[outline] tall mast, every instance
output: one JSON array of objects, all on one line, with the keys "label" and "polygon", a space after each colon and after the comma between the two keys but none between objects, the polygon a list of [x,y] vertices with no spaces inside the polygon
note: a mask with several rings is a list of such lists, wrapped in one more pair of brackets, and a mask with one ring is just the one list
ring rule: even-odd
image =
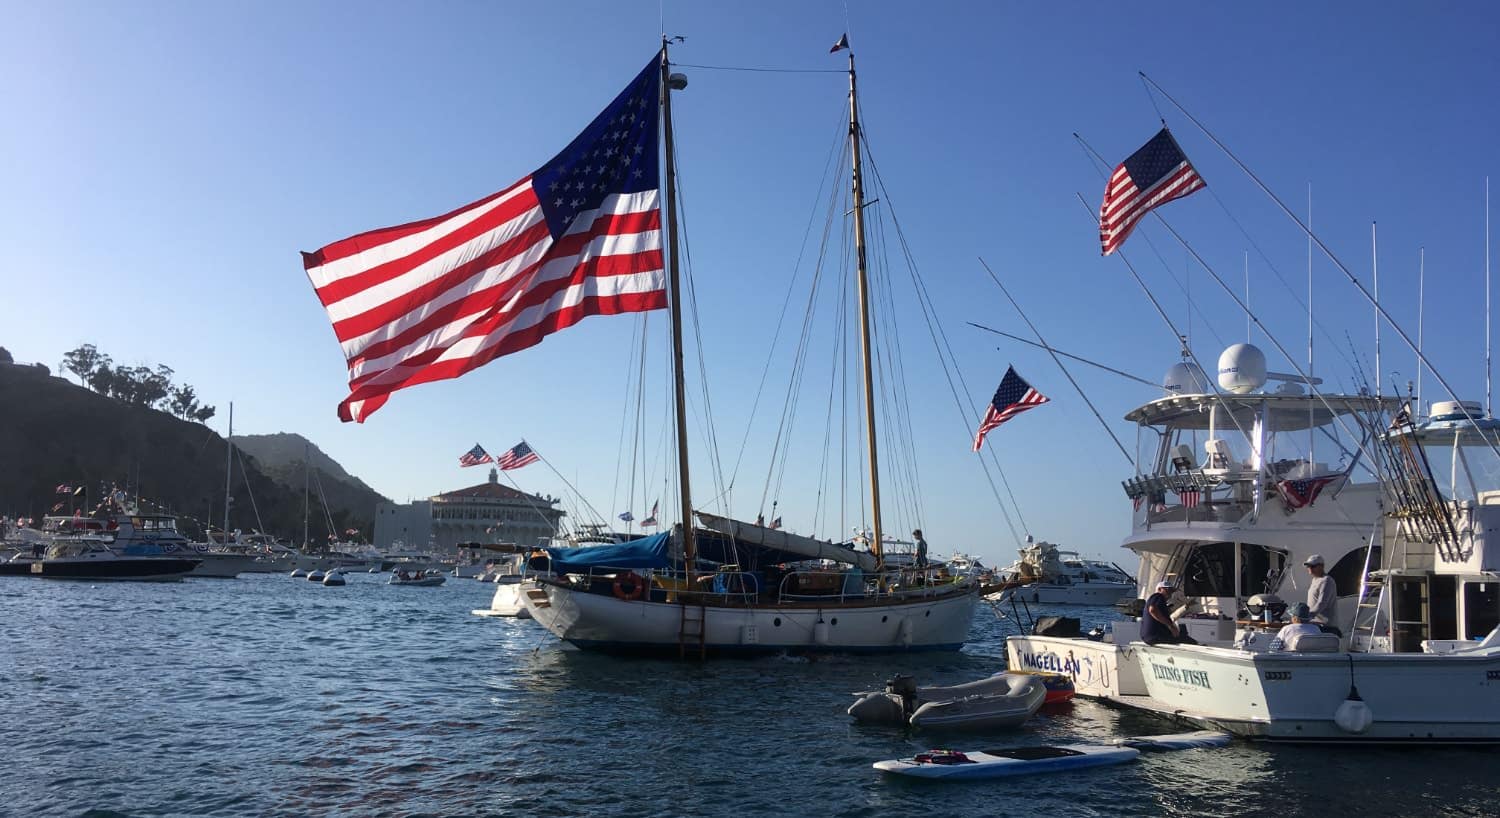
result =
[{"label": "tall mast", "polygon": [[304,526],[302,548],[306,550],[309,546],[309,526],[310,504],[309,488],[310,480],[310,443],[305,440],[304,445]]},{"label": "tall mast", "polygon": [[224,509],[224,522],[221,530],[223,541],[227,543],[230,507],[230,490],[232,471],[233,446],[232,442],[233,420],[233,406],[232,401],[229,405],[228,427],[229,431],[226,440],[226,480],[225,487],[226,497]]},{"label": "tall mast", "polygon": [[[668,41],[664,35],[661,54],[661,100],[665,147],[666,213],[668,233],[668,264],[677,447],[684,559],[689,582],[696,576],[696,544],[694,538],[688,461],[682,328],[682,293],[678,259],[678,243],[674,143],[671,108],[672,77],[669,72]],[[686,88],[685,79],[680,81],[680,87]]]},{"label": "tall mast", "polygon": [[864,204],[855,64],[851,47],[849,54],[850,139],[852,154],[852,176],[857,272],[861,325],[861,341],[868,454],[869,460],[873,541],[870,546],[877,559],[877,568],[883,568],[882,531],[873,379],[872,374],[871,331],[865,233],[863,210]]}]

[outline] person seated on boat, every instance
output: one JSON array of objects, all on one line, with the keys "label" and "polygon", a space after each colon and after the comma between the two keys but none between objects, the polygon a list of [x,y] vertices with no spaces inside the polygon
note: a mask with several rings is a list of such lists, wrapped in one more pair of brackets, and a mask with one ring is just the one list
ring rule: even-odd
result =
[{"label": "person seated on boat", "polygon": [[1309,622],[1322,626],[1323,631],[1342,636],[1341,631],[1333,625],[1337,602],[1337,590],[1333,579],[1326,574],[1324,558],[1318,554],[1312,554],[1304,562],[1312,578],[1308,590],[1307,607],[1310,612]]},{"label": "person seated on boat", "polygon": [[926,568],[928,565],[928,546],[924,538],[920,529],[914,529],[912,533],[916,544],[916,551],[915,566],[918,568]]},{"label": "person seated on boat", "polygon": [[1196,644],[1195,640],[1183,632],[1178,623],[1171,618],[1168,599],[1175,586],[1172,580],[1164,577],[1157,585],[1154,593],[1147,597],[1140,620],[1140,639],[1149,645],[1164,644]]},{"label": "person seated on boat", "polygon": [[1283,626],[1273,638],[1270,644],[1271,650],[1283,650],[1292,637],[1307,634],[1319,634],[1323,632],[1319,626],[1309,621],[1311,615],[1308,605],[1299,602],[1291,606],[1288,612],[1292,623]]}]

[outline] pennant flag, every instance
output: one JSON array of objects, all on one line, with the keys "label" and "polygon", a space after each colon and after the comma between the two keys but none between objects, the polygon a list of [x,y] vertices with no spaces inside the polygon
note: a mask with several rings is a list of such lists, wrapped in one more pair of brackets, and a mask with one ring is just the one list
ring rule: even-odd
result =
[{"label": "pennant flag", "polygon": [[1290,509],[1297,509],[1312,505],[1324,487],[1341,478],[1343,475],[1332,475],[1317,478],[1293,480],[1281,480],[1276,483],[1276,489],[1286,505]]},{"label": "pennant flag", "polygon": [[619,514],[618,518],[623,521],[629,522],[634,520],[633,512],[626,511]]},{"label": "pennant flag", "polygon": [[75,497],[81,494],[85,491],[85,486],[81,485],[75,488],[72,493]]},{"label": "pennant flag", "polygon": [[1160,132],[1117,167],[1108,181],[1100,212],[1099,225],[1103,256],[1107,256],[1121,246],[1140,219],[1154,208],[1197,191],[1206,186],[1168,130],[1164,127]]},{"label": "pennant flag", "polygon": [[56,487],[55,492],[57,494],[72,494],[72,487],[67,484],[61,484]]},{"label": "pennant flag", "polygon": [[782,528],[782,518],[778,516],[773,519],[769,527],[770,529],[775,530]]},{"label": "pennant flag", "polygon": [[494,462],[493,458],[477,443],[474,447],[459,458],[461,467],[469,467]]},{"label": "pennant flag", "polygon": [[500,470],[508,470],[520,468],[535,462],[540,458],[530,447],[523,441],[510,449],[498,458],[496,462]]},{"label": "pennant flag", "polygon": [[[442,216],[360,234],[303,255],[304,266],[348,362],[350,393],[337,409],[341,420],[363,422],[397,391],[421,383],[456,378],[500,356],[531,347],[551,333],[572,326],[588,316],[653,310],[667,307],[660,210],[658,104],[662,68],[659,54],[559,155],[508,188]],[[527,128],[525,110],[511,112],[514,128]]]},{"label": "pennant flag", "polygon": [[659,507],[659,500],[654,502],[649,516],[640,522],[641,527],[653,526],[657,526],[658,524],[657,516]]},{"label": "pennant flag", "polygon": [[847,49],[850,47],[848,41],[847,35],[846,33],[841,36],[839,41],[831,48],[829,53],[835,53],[841,50]]},{"label": "pennant flag", "polygon": [[1013,366],[1008,368],[977,431],[972,451],[979,452],[987,433],[1020,413],[1047,402],[1050,400],[1032,387],[1014,371]]}]

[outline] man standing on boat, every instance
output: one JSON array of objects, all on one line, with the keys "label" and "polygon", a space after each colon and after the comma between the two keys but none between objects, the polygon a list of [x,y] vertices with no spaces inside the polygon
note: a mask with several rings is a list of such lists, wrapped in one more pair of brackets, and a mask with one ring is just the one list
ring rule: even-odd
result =
[{"label": "man standing on boat", "polygon": [[917,568],[924,568],[928,566],[928,546],[924,538],[920,529],[914,529],[911,535],[915,538],[916,546],[916,553],[915,564]]},{"label": "man standing on boat", "polygon": [[1326,575],[1324,558],[1318,554],[1312,554],[1304,562],[1312,577],[1308,590],[1307,603],[1311,616],[1311,621],[1335,631],[1332,627],[1337,603],[1337,591],[1333,579]]}]

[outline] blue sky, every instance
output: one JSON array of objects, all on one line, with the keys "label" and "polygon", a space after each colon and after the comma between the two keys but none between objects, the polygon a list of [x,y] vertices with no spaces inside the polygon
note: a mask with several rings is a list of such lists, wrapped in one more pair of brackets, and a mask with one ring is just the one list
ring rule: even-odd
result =
[{"label": "blue sky", "polygon": [[[647,421],[644,487],[626,501],[618,464],[635,318],[596,318],[463,378],[400,392],[364,426],[339,424],[333,409],[346,392],[344,363],[296,254],[361,231],[438,214],[502,188],[547,160],[602,108],[655,50],[661,28],[686,36],[675,62],[719,66],[843,68],[826,50],[847,26],[858,57],[865,126],[890,198],[977,399],[986,399],[1009,362],[1055,400],[992,434],[1031,533],[1085,552],[1114,555],[1128,527],[1127,465],[1045,354],[968,328],[969,320],[1025,335],[1025,328],[977,263],[983,255],[1054,345],[1155,380],[1175,359],[1175,343],[1116,259],[1099,259],[1095,231],[1074,192],[1096,207],[1103,182],[1070,134],[1082,134],[1112,165],[1153,135],[1158,117],[1135,72],[1145,70],[1219,136],[1300,214],[1312,183],[1316,230],[1359,277],[1370,280],[1370,222],[1379,221],[1382,301],[1415,333],[1418,248],[1427,247],[1426,351],[1465,398],[1484,392],[1484,176],[1495,174],[1498,11],[1485,3],[1155,4],[922,4],[844,3],[433,3],[5,3],[0,42],[0,176],[6,314],[0,340],[19,359],[56,364],[66,350],[91,342],[123,363],[166,363],[221,412],[234,400],[237,432],[299,431],[389,497],[420,497],[484,479],[455,463],[476,440],[497,453],[524,437],[603,512],[646,511],[664,476],[658,419]],[[761,498],[788,368],[785,341],[757,415],[748,412],[798,256],[846,100],[844,75],[745,73],[684,68],[692,84],[676,101],[680,158],[715,430],[728,471],[749,427],[747,452],[733,488],[734,511],[753,517]],[[1238,288],[1249,249],[1252,307],[1298,356],[1305,350],[1306,316],[1259,253],[1305,298],[1305,239],[1181,113],[1158,104],[1219,201],[1202,192],[1163,211],[1215,268]],[[961,549],[1004,562],[1016,547],[973,457],[924,333],[900,287],[892,294],[902,335],[923,506],[887,526],[921,524],[938,554]],[[1147,226],[1124,248],[1177,321],[1188,322],[1183,276],[1205,318],[1193,317],[1195,347],[1207,360],[1245,335],[1243,315],[1157,226]],[[1339,351],[1320,336],[1318,375],[1351,384],[1349,344],[1373,357],[1371,309],[1323,258],[1314,265],[1316,311]],[[799,531],[814,525],[828,378],[810,370],[778,510]],[[1074,373],[1128,446],[1135,432],[1118,417],[1156,392],[1097,371]],[[1414,378],[1414,358],[1386,332],[1385,377]],[[542,466],[513,473],[526,490],[562,495],[563,482]],[[650,400],[660,404],[663,313],[654,315]],[[839,516],[823,513],[818,535],[837,535]],[[696,497],[718,493],[702,468]],[[1276,370],[1289,365],[1256,335]],[[1251,249],[1225,208],[1262,249]]]}]

